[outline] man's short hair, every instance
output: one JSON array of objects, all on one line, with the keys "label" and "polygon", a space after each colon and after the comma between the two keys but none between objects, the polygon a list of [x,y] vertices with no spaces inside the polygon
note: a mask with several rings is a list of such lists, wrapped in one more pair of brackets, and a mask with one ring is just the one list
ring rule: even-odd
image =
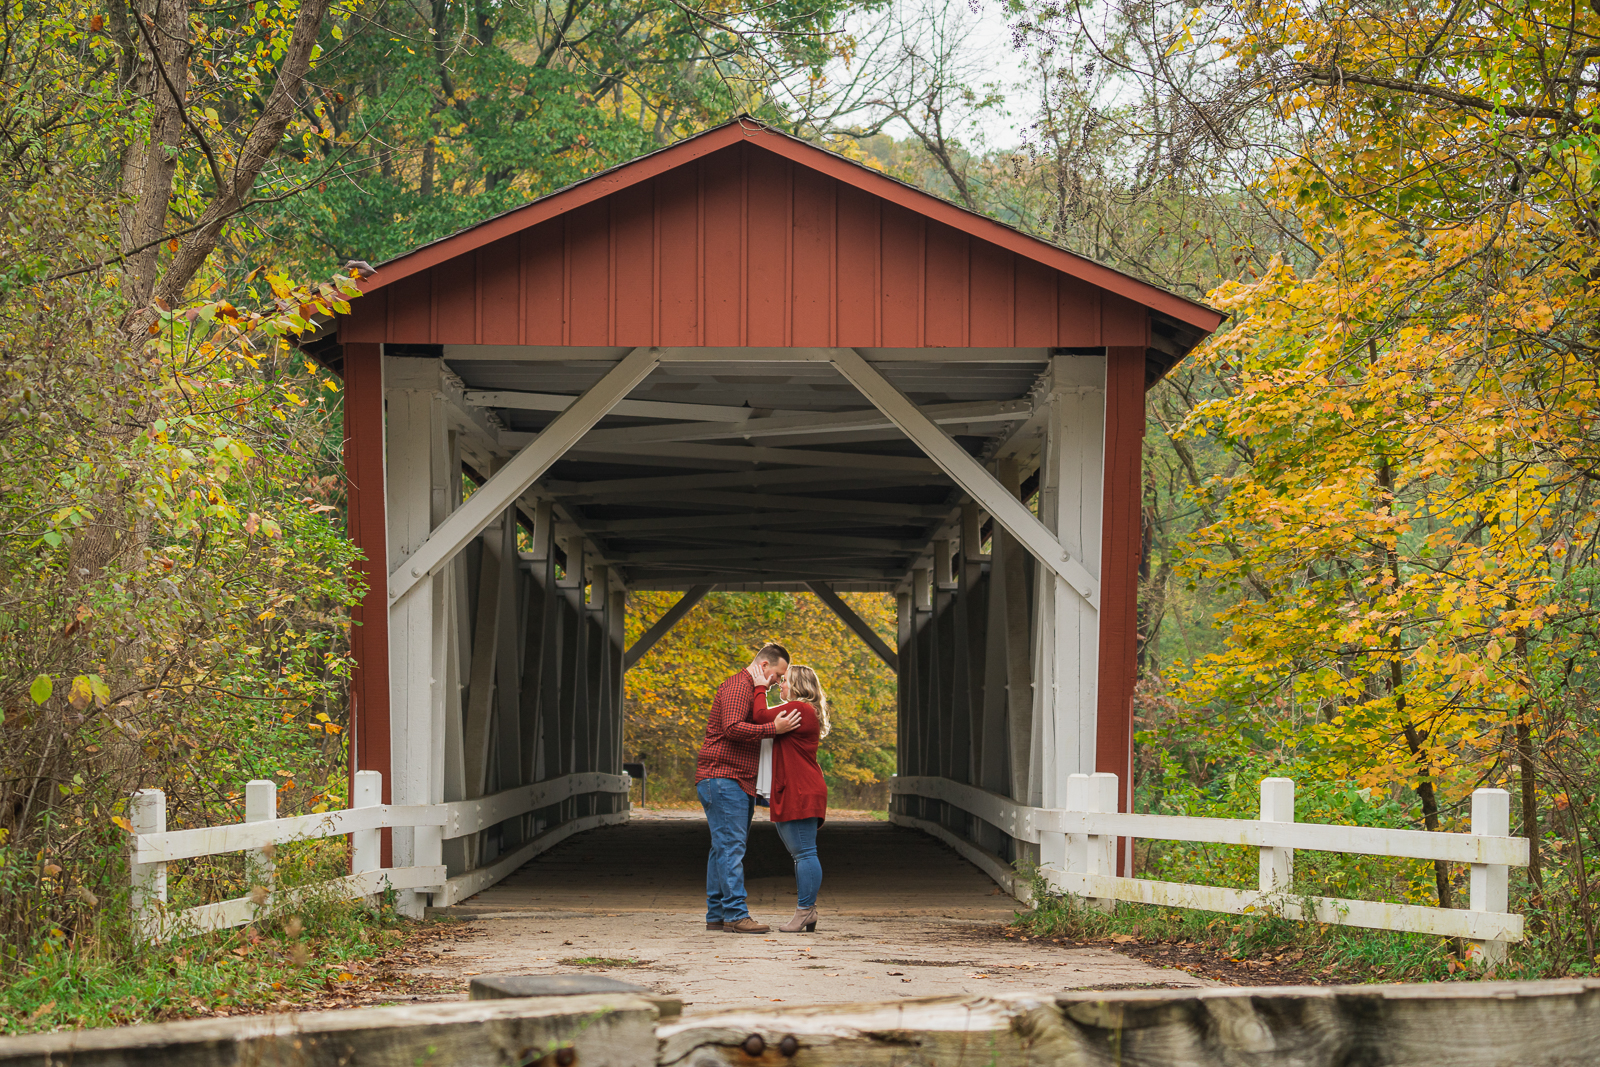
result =
[{"label": "man's short hair", "polygon": [[755,657],[757,661],[775,665],[779,662],[792,662],[790,654],[784,646],[776,643],[768,643],[762,647]]}]

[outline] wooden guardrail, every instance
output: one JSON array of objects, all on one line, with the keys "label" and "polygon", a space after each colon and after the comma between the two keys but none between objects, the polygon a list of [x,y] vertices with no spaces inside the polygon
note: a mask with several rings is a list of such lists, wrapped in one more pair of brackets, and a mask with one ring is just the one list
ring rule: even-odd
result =
[{"label": "wooden guardrail", "polygon": [[[451,904],[473,894],[575,832],[628,819],[628,811],[572,817],[490,865],[449,878],[444,865],[382,868],[379,831],[392,827],[440,826],[444,840],[473,834],[511,818],[589,793],[628,793],[628,776],[592,772],[575,774],[470,800],[431,805],[391,805],[381,803],[382,777],[377,771],[356,772],[351,809],[278,819],[276,783],[256,779],[245,785],[246,815],[243,823],[167,831],[166,798],[162,790],[146,789],[133,794],[129,808],[133,922],[141,938],[150,941],[244,925],[270,910],[291,907],[304,898],[357,899],[390,890],[415,889],[433,893],[437,904]],[[167,909],[167,863],[241,851],[247,852],[247,875],[253,891],[244,897],[173,911]],[[281,892],[274,891],[274,849],[280,844],[346,835],[351,836],[351,875]]]},{"label": "wooden guardrail", "polygon": [[[1466,834],[1294,822],[1294,782],[1285,778],[1265,778],[1261,784],[1261,817],[1255,821],[1116,812],[1116,774],[1070,775],[1067,809],[1033,808],[973,786],[935,777],[905,777],[891,780],[894,793],[942,801],[975,816],[1017,840],[1040,844],[1051,834],[1065,836],[1065,865],[1044,865],[1040,872],[1051,887],[1109,907],[1115,900],[1236,914],[1262,910],[1292,919],[1466,938],[1480,963],[1493,964],[1503,960],[1507,944],[1523,939],[1524,917],[1508,912],[1507,869],[1529,863],[1528,840],[1509,836],[1509,794],[1499,789],[1478,789],[1472,797],[1472,832]],[[1297,894],[1293,890],[1293,854],[1296,849],[1446,861],[1472,866],[1468,909],[1451,909]],[[1118,877],[1114,869],[1117,838],[1203,842],[1254,847],[1260,850],[1259,885],[1251,890]],[[922,829],[946,841],[1020,896],[1024,889],[1002,862],[934,821],[893,813],[891,820]]]}]

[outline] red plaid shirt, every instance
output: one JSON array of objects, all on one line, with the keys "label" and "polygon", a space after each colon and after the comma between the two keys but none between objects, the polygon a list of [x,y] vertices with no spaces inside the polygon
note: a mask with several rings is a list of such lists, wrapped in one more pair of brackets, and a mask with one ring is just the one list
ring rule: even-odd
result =
[{"label": "red plaid shirt", "polygon": [[706,726],[704,741],[698,753],[696,782],[717,777],[735,779],[747,794],[754,796],[762,739],[777,736],[773,723],[759,724],[750,721],[757,689],[748,672],[742,670],[725,681],[716,692]]}]

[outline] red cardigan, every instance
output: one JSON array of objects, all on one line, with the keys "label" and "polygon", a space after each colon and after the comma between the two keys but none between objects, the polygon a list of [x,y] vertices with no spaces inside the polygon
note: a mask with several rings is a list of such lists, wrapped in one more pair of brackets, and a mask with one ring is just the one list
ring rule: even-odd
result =
[{"label": "red cardigan", "polygon": [[821,731],[821,724],[814,708],[804,701],[791,701],[768,709],[764,690],[758,690],[753,697],[751,722],[761,724],[772,723],[781,712],[797,710],[801,713],[801,724],[794,730],[776,737],[774,741],[770,810],[770,820],[777,822],[816,817],[825,822],[827,802],[827,786],[816,757]]}]

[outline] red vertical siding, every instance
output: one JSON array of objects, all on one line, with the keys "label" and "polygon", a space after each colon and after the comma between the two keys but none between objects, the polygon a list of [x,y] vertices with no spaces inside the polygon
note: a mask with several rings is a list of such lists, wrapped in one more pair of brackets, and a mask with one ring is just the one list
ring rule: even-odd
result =
[{"label": "red vertical siding", "polygon": [[1051,346],[1059,344],[1058,313],[1055,273],[1046,266],[1018,257],[1015,261],[1014,284],[1015,345],[1023,347]]},{"label": "red vertical siding", "polygon": [[521,267],[515,241],[501,241],[479,250],[477,267],[478,287],[478,320],[476,326],[476,342],[486,344],[517,344],[520,340],[520,313]]},{"label": "red vertical siding", "polygon": [[700,344],[699,296],[700,262],[698,174],[693,167],[664,174],[656,183],[657,245],[659,300],[659,332],[656,343],[691,346]]},{"label": "red vertical siding", "polygon": [[388,290],[384,289],[352,301],[350,314],[340,320],[340,337],[343,342],[380,343],[389,334],[388,311]]},{"label": "red vertical siding", "polygon": [[[388,643],[388,615],[384,453],[384,405],[381,346],[373,343],[348,343],[343,346],[343,411],[345,435],[344,462],[347,485],[347,532],[364,557],[356,565],[368,589],[359,604],[352,609],[351,648],[356,665],[352,681],[352,725],[351,770],[374,770],[383,775],[383,803],[390,802],[391,760]],[[389,863],[388,832],[384,836],[384,865]]]},{"label": "red vertical siding", "polygon": [[833,292],[834,237],[836,233],[835,194],[836,184],[813,172],[797,169],[793,172],[793,207],[790,328],[791,344],[798,346],[830,346],[835,334],[833,320],[834,297]]},{"label": "red vertical siding", "polygon": [[476,253],[462,257],[449,271],[439,272],[432,287],[434,334],[431,340],[436,343],[471,344],[477,342],[477,302]]},{"label": "red vertical siding", "polygon": [[612,343],[611,302],[613,298],[611,265],[613,252],[610,236],[610,201],[600,201],[580,208],[566,218],[566,344],[604,347]]},{"label": "red vertical siding", "polygon": [[1148,345],[1148,312],[1144,307],[1115,294],[1101,293],[1102,343],[1108,346],[1134,346],[1142,348]]},{"label": "red vertical siding", "polygon": [[1142,446],[1145,426],[1145,348],[1141,346],[1107,348],[1105,448],[1103,487],[1104,501],[1100,579],[1099,646],[1096,770],[1118,774],[1120,786],[1119,810],[1131,810],[1133,697],[1137,666],[1137,598],[1141,549]]},{"label": "red vertical siding", "polygon": [[792,193],[792,163],[768,153],[746,154],[747,185],[744,224],[746,235],[746,285],[747,297],[745,343],[756,346],[784,346],[788,344],[789,311],[788,307]]},{"label": "red vertical siding", "polygon": [[1008,251],[973,240],[970,247],[970,278],[968,312],[970,327],[970,342],[973,346],[1012,347],[1015,343],[1017,288],[1015,274],[1016,256]]},{"label": "red vertical siding", "polygon": [[565,343],[565,308],[564,219],[554,219],[522,234],[520,253],[522,268],[523,343],[537,345],[559,345]]},{"label": "red vertical siding", "polygon": [[715,346],[734,346],[742,344],[742,309],[744,282],[742,266],[743,168],[708,165],[699,168],[701,205],[700,216],[702,248],[701,295],[703,306],[703,344]]},{"label": "red vertical siding", "polygon": [[[881,344],[886,347],[922,347],[922,317],[924,248],[924,219],[895,205],[883,204],[881,210],[880,274],[882,281]],[[849,340],[841,338],[841,344],[850,345]]]},{"label": "red vertical siding", "polygon": [[1100,302],[1101,291],[1074,278],[1057,274],[1058,323],[1057,332],[1059,338],[1078,337],[1082,340],[1057,342],[1064,346],[1098,346],[1102,344]]},{"label": "red vertical siding", "polygon": [[964,347],[971,343],[969,334],[970,254],[967,234],[937,223],[928,223],[925,228],[926,242],[924,251],[925,277],[923,296],[925,326],[923,336],[931,346]]},{"label": "red vertical siding", "polygon": [[389,290],[389,312],[388,331],[382,340],[392,343],[433,343],[431,281],[440,271],[431,272],[403,280]]},{"label": "red vertical siding", "polygon": [[655,212],[653,186],[647,184],[626,189],[612,199],[612,230],[614,237],[612,261],[616,294],[613,304],[615,320],[613,344],[634,347],[650,345],[655,337],[655,310],[657,295],[654,285]]},{"label": "red vertical siding", "polygon": [[385,287],[355,303],[341,335],[359,341],[608,346],[1083,347],[1146,345],[1149,311],[1142,305],[779,155],[736,145],[589,202]]},{"label": "red vertical siding", "polygon": [[836,194],[837,225],[833,271],[836,278],[836,333],[832,341],[835,345],[874,347],[882,345],[880,320],[882,287],[880,280],[882,239],[880,228],[880,201],[854,188],[839,185]]}]

